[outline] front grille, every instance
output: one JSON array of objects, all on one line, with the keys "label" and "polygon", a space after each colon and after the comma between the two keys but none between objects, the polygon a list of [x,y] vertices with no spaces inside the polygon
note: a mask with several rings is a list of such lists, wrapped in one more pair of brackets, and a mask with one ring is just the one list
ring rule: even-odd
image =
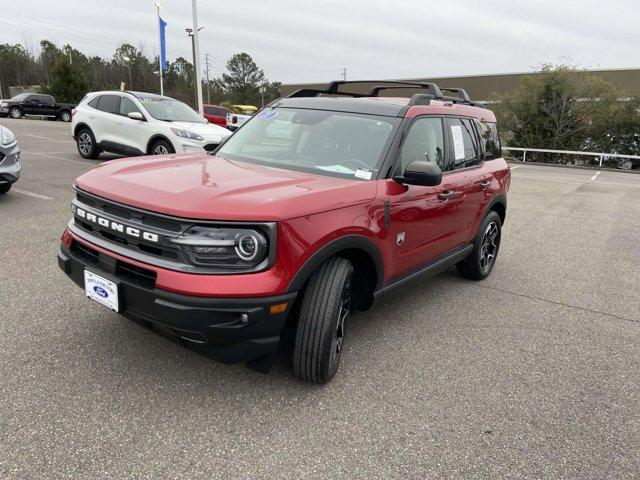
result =
[{"label": "front grille", "polygon": [[[107,256],[92,248],[74,240],[70,248],[71,253],[86,265],[101,268],[113,269],[115,264],[115,276],[119,279],[146,289],[154,289],[157,277],[157,273],[151,270],[135,266]],[[103,263],[101,265],[101,258]]]}]

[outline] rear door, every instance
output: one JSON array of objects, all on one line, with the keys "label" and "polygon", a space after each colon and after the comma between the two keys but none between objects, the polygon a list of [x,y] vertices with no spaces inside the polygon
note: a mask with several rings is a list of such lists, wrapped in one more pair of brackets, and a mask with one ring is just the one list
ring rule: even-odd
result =
[{"label": "rear door", "polygon": [[54,97],[50,95],[39,95],[39,104],[40,114],[48,116],[53,117],[57,115],[56,107]]},{"label": "rear door", "polygon": [[[104,94],[99,97],[95,105],[94,109],[89,116],[90,120],[89,124],[92,129],[97,142],[103,142],[118,143],[117,138],[118,129],[116,123],[120,97],[115,94]],[[93,100],[90,105],[94,104]]]},{"label": "rear door", "polygon": [[26,97],[23,101],[21,106],[25,115],[38,115],[39,107],[39,101],[36,94],[33,94]]},{"label": "rear door", "polygon": [[471,231],[484,201],[485,191],[491,183],[490,174],[483,166],[483,153],[474,118],[447,118],[447,132],[452,153],[452,162],[447,168],[446,179],[455,184],[458,196],[457,201],[457,206],[454,223],[454,237],[456,242],[465,243],[471,239],[475,233]]},{"label": "rear door", "polygon": [[[390,213],[389,234],[388,238],[391,257],[390,274],[392,278],[396,278],[441,256],[454,247],[456,243],[452,237],[456,207],[455,189],[456,185],[443,176],[442,184],[435,187],[399,184],[391,179],[386,180]],[[443,119],[429,115],[415,118],[405,137],[395,169],[396,174],[402,172],[407,165],[415,160],[436,162],[444,169],[447,163],[448,152]]]}]

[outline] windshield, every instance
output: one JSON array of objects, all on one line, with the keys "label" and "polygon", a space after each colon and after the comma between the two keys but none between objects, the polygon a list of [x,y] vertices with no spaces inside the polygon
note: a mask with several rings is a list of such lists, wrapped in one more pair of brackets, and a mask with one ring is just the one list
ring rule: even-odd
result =
[{"label": "windshield", "polygon": [[391,134],[398,122],[397,118],[327,111],[282,108],[263,110],[234,134],[216,153],[220,157],[288,169],[306,171],[333,176],[368,180],[375,177],[376,170]]},{"label": "windshield", "polygon": [[11,100],[18,101],[22,101],[32,94],[29,93],[21,93],[11,98]]},{"label": "windshield", "polygon": [[159,97],[137,97],[149,115],[155,119],[163,121],[172,122],[206,123],[204,119],[195,111],[187,105],[174,99]]}]

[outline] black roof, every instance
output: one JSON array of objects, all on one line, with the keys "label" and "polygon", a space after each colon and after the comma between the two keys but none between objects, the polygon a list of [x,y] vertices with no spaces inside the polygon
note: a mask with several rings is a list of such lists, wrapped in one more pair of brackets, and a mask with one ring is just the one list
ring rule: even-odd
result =
[{"label": "black roof", "polygon": [[331,97],[294,97],[292,98],[282,98],[272,103],[270,107],[311,109],[337,111],[344,112],[396,117],[406,105],[383,100],[376,100],[371,98]]}]

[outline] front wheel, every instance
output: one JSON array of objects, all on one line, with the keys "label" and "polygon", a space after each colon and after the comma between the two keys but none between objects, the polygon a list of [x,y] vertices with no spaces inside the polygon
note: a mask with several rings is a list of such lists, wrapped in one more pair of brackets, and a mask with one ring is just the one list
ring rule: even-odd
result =
[{"label": "front wheel", "polygon": [[501,219],[497,212],[491,210],[485,217],[481,223],[474,241],[474,247],[470,255],[464,260],[457,264],[457,268],[460,275],[466,278],[474,280],[481,280],[487,277],[491,272],[495,263],[499,249],[501,237]]},{"label": "front wheel", "polygon": [[352,264],[346,259],[339,257],[332,257],[319,267],[311,276],[306,287],[300,308],[293,357],[293,365],[296,376],[313,383],[326,383],[334,376],[338,369],[345,337],[345,324],[352,310],[352,287],[354,272]]},{"label": "front wheel", "polygon": [[18,119],[22,117],[23,114],[21,109],[17,107],[11,107],[9,111],[9,116],[14,119]]},{"label": "front wheel", "polygon": [[11,183],[7,183],[3,184],[0,184],[0,194],[4,194],[8,192],[11,189],[12,185]]},{"label": "front wheel", "polygon": [[171,145],[168,141],[164,140],[157,140],[152,146],[150,150],[152,155],[165,155],[173,153],[173,149]]}]

